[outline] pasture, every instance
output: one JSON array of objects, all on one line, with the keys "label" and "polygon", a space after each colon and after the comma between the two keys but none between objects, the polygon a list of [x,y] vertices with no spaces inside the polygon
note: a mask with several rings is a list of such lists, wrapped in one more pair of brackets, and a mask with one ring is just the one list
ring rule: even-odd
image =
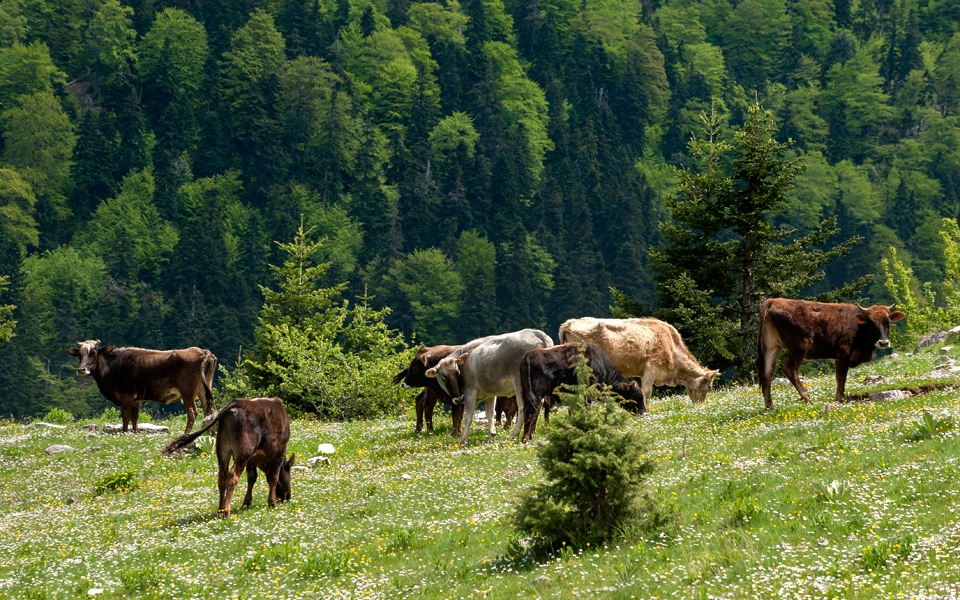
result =
[{"label": "pasture", "polygon": [[[184,416],[165,422],[173,433],[166,435],[100,435],[86,439],[79,422],[60,432],[9,421],[0,426],[0,597],[7,598],[567,598],[891,598],[958,598],[960,589],[960,423],[953,427],[950,417],[960,417],[960,376],[937,377],[938,348],[920,354],[866,365],[851,372],[848,395],[929,384],[941,389],[906,399],[829,404],[835,390],[833,375],[814,376],[807,384],[814,404],[800,405],[793,387],[773,386],[774,411],[766,412],[757,386],[713,390],[704,406],[692,407],[685,394],[656,398],[649,414],[630,420],[637,435],[647,439],[657,466],[649,491],[674,518],[662,531],[626,531],[622,541],[606,547],[548,553],[524,549],[510,527],[511,500],[518,489],[540,480],[534,445],[507,441],[505,432],[489,443],[478,426],[465,446],[449,438],[449,417],[436,415],[437,435],[414,435],[411,408],[406,419],[334,424],[295,419],[289,448],[302,466],[322,442],[336,446],[330,464],[294,474],[293,501],[268,510],[263,476],[255,489],[253,507],[240,510],[238,496],[231,520],[216,518],[217,468],[213,456],[201,454],[162,459],[159,452],[184,427]],[[47,457],[42,451],[52,444],[67,444],[77,449]],[[884,375],[887,382],[864,386],[867,375]],[[541,422],[535,442],[546,434]]]}]

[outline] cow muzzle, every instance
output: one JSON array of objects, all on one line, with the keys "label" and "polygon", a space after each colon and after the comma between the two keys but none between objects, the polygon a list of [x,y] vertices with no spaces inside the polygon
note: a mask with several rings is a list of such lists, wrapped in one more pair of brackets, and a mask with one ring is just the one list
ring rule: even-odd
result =
[{"label": "cow muzzle", "polygon": [[87,368],[78,368],[77,371],[78,375],[85,376],[89,376],[91,371]]},{"label": "cow muzzle", "polygon": [[407,381],[403,381],[402,383],[401,381],[401,388],[406,389],[408,389],[412,387],[405,382]]},{"label": "cow muzzle", "polygon": [[890,347],[891,345],[889,339],[881,339],[876,342],[876,348],[881,349],[885,349]]}]

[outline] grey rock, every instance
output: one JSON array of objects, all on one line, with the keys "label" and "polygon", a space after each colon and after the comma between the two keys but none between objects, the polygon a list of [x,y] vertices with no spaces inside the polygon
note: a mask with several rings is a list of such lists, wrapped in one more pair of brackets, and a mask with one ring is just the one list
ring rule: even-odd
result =
[{"label": "grey rock", "polygon": [[947,332],[947,337],[950,338],[955,338],[959,336],[960,336],[960,326],[958,326],[951,329],[951,330]]},{"label": "grey rock", "polygon": [[940,353],[943,354],[947,354],[954,349],[954,346],[944,346],[940,348]]},{"label": "grey rock", "polygon": [[44,454],[50,456],[55,455],[62,452],[71,451],[75,449],[74,447],[67,445],[62,445],[56,444],[50,446],[44,450]]},{"label": "grey rock", "polygon": [[307,460],[307,466],[311,468],[317,468],[321,466],[327,466],[331,465],[331,461],[329,457],[324,456],[322,457],[314,457]]},{"label": "grey rock", "polygon": [[872,385],[878,383],[882,383],[886,382],[885,376],[878,375],[876,376],[868,376],[863,379],[862,383],[865,385]]},{"label": "grey rock", "polygon": [[90,432],[92,433],[88,433],[83,436],[84,439],[91,439],[99,437],[99,434],[94,432]]},{"label": "grey rock", "polygon": [[43,422],[37,422],[32,424],[33,427],[43,428],[48,429],[63,430],[67,429],[67,426]]},{"label": "grey rock", "polygon": [[[162,433],[169,433],[170,429],[166,426],[159,426],[148,423],[138,423],[138,429],[139,433],[149,434]],[[109,433],[118,433],[122,432],[122,424],[104,424],[104,432]],[[128,432],[132,433],[132,424],[128,428]]]},{"label": "grey rock", "polygon": [[320,454],[334,454],[336,451],[332,444],[324,443],[326,444],[319,444],[317,452]]},{"label": "grey rock", "polygon": [[876,392],[870,395],[870,399],[873,401],[882,401],[899,400],[911,397],[911,395],[907,392],[900,390],[887,390],[885,391]]},{"label": "grey rock", "polygon": [[401,480],[408,481],[413,479],[413,476],[408,473],[403,473],[400,477]]},{"label": "grey rock", "polygon": [[901,357],[898,353],[894,352],[888,358],[888,360],[895,361],[900,359]]},{"label": "grey rock", "polygon": [[918,352],[922,349],[940,344],[947,339],[948,333],[944,331],[939,331],[924,335],[915,346],[914,353]]},{"label": "grey rock", "polygon": [[309,468],[304,466],[303,466],[298,465],[291,468],[291,471],[296,472],[305,472],[309,470]]},{"label": "grey rock", "polygon": [[75,503],[76,501],[77,500],[73,497],[69,497],[65,500],[65,504],[67,505],[71,505]]},{"label": "grey rock", "polygon": [[99,425],[94,423],[89,423],[81,426],[81,429],[89,431],[96,431],[99,429]]},{"label": "grey rock", "polygon": [[531,585],[539,585],[551,583],[551,579],[545,575],[541,575],[543,576],[538,577],[531,581]]},{"label": "grey rock", "polygon": [[96,446],[89,446],[83,450],[85,451],[83,452],[93,452],[98,451],[102,449],[102,446],[98,445]]}]

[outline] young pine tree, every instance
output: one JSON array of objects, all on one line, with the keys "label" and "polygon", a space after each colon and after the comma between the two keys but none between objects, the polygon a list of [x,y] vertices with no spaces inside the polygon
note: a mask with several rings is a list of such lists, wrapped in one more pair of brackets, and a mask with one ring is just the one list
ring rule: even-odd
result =
[{"label": "young pine tree", "polygon": [[514,527],[520,534],[537,536],[546,546],[555,547],[565,544],[576,547],[602,543],[618,536],[628,526],[658,525],[663,517],[652,500],[643,493],[645,479],[654,469],[653,463],[646,458],[645,446],[632,431],[625,429],[630,415],[611,397],[611,393],[589,384],[592,373],[581,348],[581,357],[576,366],[578,385],[558,395],[569,409],[566,419],[552,428],[546,436],[547,443],[537,448],[537,459],[544,474],[545,482],[523,492],[513,516]]}]

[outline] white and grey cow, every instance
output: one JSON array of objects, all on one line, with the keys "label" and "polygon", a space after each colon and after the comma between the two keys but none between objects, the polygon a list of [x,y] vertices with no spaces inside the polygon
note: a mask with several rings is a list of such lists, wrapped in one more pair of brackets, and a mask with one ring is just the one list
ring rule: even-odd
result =
[{"label": "white and grey cow", "polygon": [[[440,361],[437,365],[426,372],[428,377],[436,377],[443,388],[456,401],[463,401],[465,410],[463,427],[460,441],[466,442],[474,415],[477,402],[485,400],[489,436],[495,435],[494,409],[496,396],[517,396],[521,388],[520,367],[524,354],[531,349],[553,347],[553,341],[545,332],[533,329],[525,329],[520,331],[476,339],[462,346]],[[518,402],[518,414],[510,438],[516,437],[525,420],[523,402]]]}]

